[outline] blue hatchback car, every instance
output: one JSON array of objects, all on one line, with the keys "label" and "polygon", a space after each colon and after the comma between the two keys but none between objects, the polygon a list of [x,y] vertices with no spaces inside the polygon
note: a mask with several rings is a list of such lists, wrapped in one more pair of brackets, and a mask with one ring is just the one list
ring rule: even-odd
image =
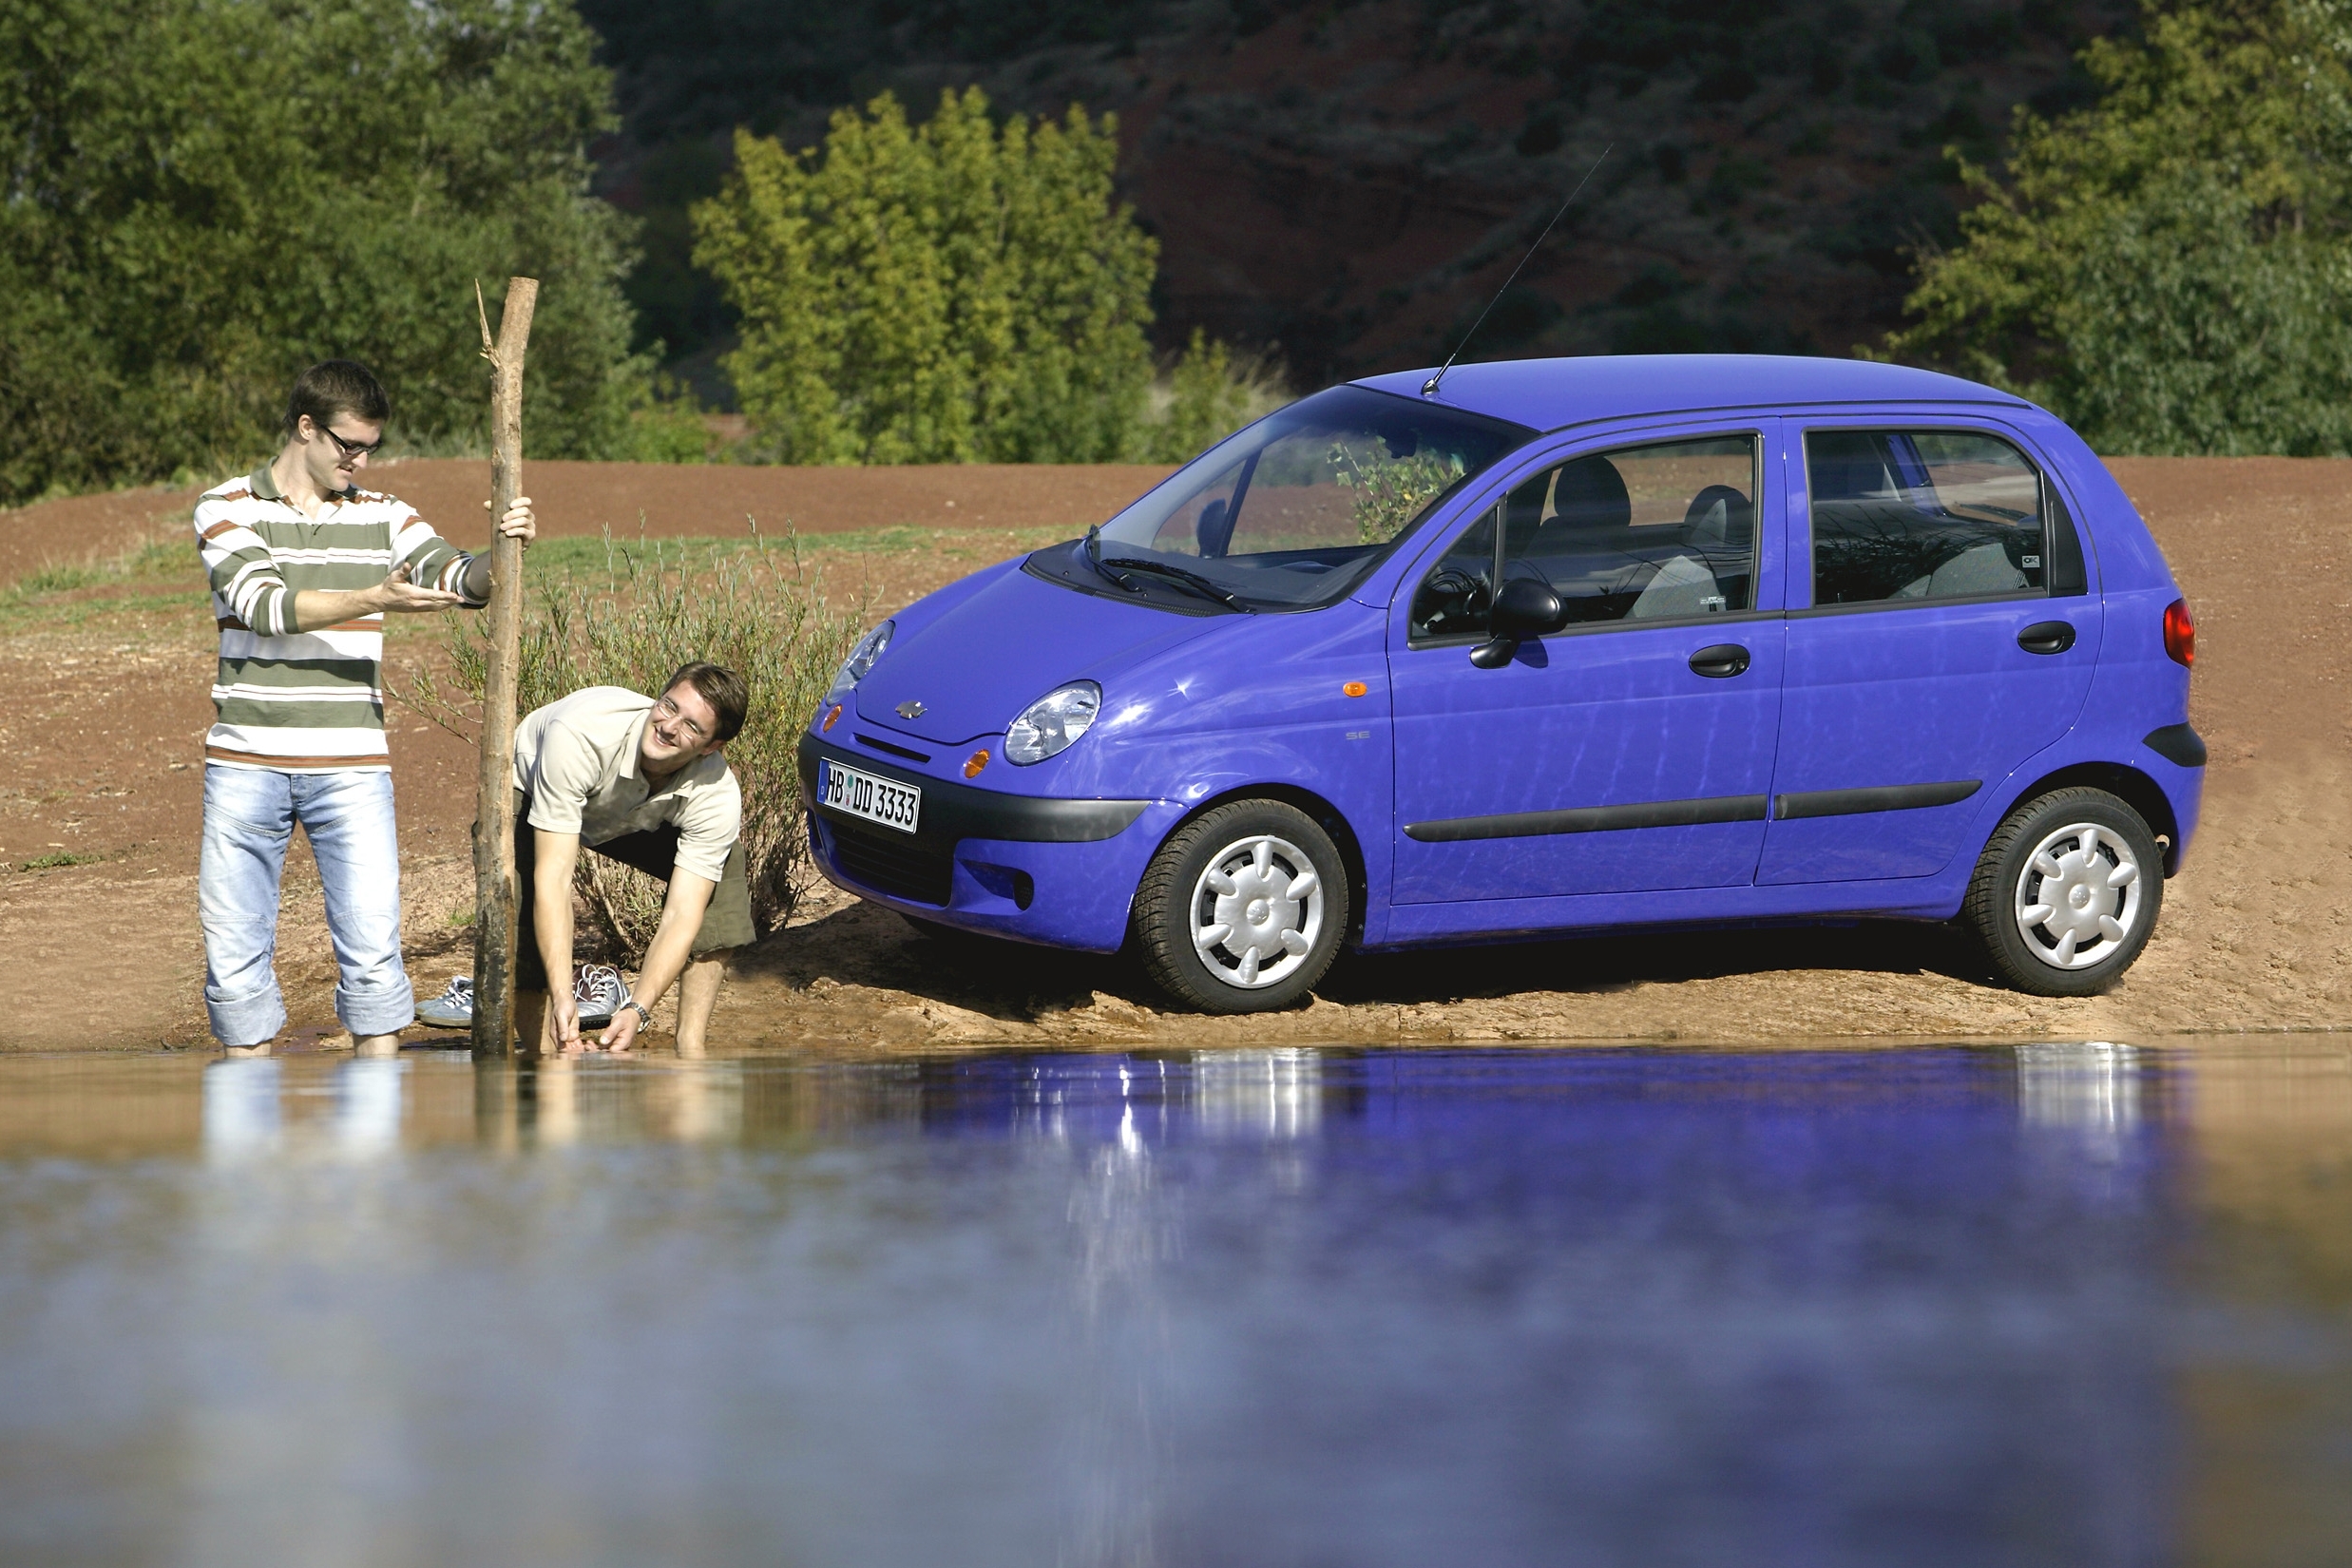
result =
[{"label": "blue hatchback car", "polygon": [[1085,537],[983,570],[911,605],[859,642],[799,747],[813,851],[826,876],[923,926],[1100,953],[1133,942],[1158,985],[1191,1006],[1231,1013],[1288,1005],[1320,981],[1343,944],[1367,951],[1620,928],[1879,916],[1964,923],[2009,983],[2036,994],[2088,994],[2113,982],[2143,949],[2197,817],[2206,750],[2187,720],[2193,624],[2160,551],[2104,466],[2060,420],[2010,393],[1906,367],[1805,357],[1654,356],[1518,361],[1375,377],[1308,396],[1215,446]]}]

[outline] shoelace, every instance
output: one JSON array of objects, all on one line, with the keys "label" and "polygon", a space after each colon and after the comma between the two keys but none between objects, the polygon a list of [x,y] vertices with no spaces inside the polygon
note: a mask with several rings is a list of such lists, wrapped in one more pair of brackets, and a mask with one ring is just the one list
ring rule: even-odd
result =
[{"label": "shoelace", "polygon": [[617,1008],[627,994],[627,988],[619,971],[613,966],[590,965],[583,967],[576,982],[575,998],[578,1002],[602,1004],[608,995]]}]

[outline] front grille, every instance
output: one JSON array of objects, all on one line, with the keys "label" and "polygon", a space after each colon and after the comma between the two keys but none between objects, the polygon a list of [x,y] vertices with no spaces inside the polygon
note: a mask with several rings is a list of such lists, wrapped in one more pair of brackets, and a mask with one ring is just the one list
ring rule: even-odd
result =
[{"label": "front grille", "polygon": [[945,907],[951,899],[953,851],[928,848],[909,836],[890,830],[848,823],[828,815],[824,823],[833,841],[836,869],[850,879],[869,888],[911,901]]},{"label": "front grille", "polygon": [[917,762],[927,762],[931,759],[929,754],[920,752],[857,732],[854,738],[860,743],[872,749]]}]

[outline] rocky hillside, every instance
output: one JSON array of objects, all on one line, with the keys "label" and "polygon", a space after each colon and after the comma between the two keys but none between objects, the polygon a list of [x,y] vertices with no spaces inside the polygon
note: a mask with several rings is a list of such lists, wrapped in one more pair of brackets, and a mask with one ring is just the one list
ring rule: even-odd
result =
[{"label": "rocky hillside", "polygon": [[646,219],[646,258],[632,287],[647,327],[701,383],[728,330],[723,307],[688,263],[684,204],[717,186],[736,124],[814,143],[832,108],[888,87],[925,108],[942,86],[976,81],[1005,109],[1058,114],[1073,102],[1119,116],[1125,194],[1162,243],[1159,339],[1173,344],[1196,324],[1243,345],[1275,345],[1300,385],[1442,358],[1588,166],[1610,147],[1589,189],[1471,344],[1470,356],[1711,348],[1843,354],[1896,323],[1914,249],[1949,241],[1961,195],[1946,147],[1989,159],[2017,105],[2059,109],[2086,91],[2073,55],[2093,33],[2131,25],[2135,9],[2117,0],[841,0],[834,8],[752,7],[736,0],[581,0],[619,75],[625,129],[602,149],[604,192]]}]

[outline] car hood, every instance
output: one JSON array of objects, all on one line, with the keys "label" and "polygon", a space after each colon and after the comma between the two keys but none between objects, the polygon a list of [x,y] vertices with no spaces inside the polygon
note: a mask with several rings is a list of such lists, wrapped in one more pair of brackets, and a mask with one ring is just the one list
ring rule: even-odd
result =
[{"label": "car hood", "polygon": [[[1013,717],[1038,698],[1065,681],[1089,678],[1109,686],[1120,670],[1209,633],[1226,617],[1189,617],[1056,586],[1016,567],[1002,573],[937,616],[926,619],[914,605],[913,628],[900,632],[884,657],[857,686],[857,711],[864,720],[943,745],[955,745],[1003,733]],[[921,704],[914,717],[905,717],[902,704]]]}]

